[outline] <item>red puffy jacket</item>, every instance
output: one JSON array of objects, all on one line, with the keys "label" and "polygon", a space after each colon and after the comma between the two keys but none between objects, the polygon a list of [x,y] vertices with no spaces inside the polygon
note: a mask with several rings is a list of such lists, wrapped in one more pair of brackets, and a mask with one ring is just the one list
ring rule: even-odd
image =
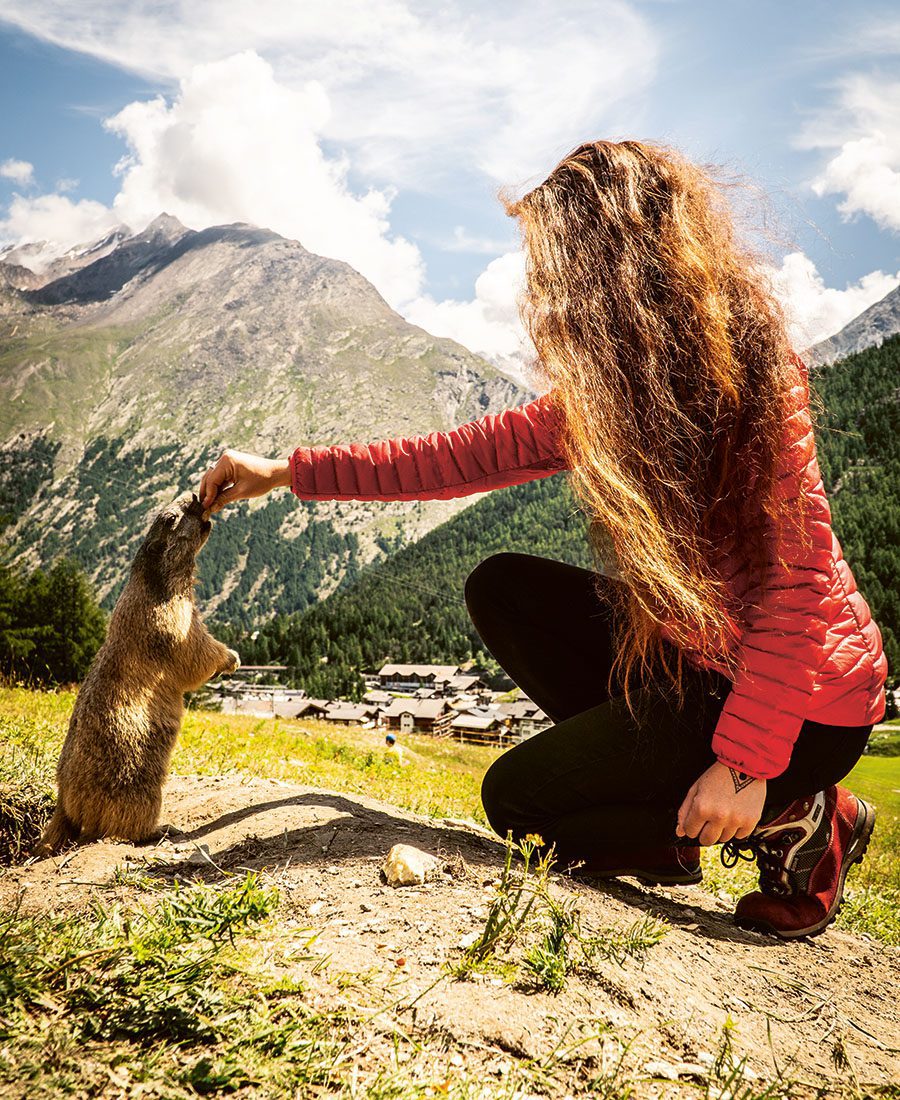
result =
[{"label": "red puffy jacket", "polygon": [[[772,533],[783,560],[791,563],[790,573],[771,585],[761,604],[751,604],[752,615],[742,641],[743,668],[729,692],[714,733],[712,747],[719,760],[758,778],[772,778],[784,772],[804,718],[835,725],[860,726],[878,721],[885,715],[887,666],[881,635],[831,528],[831,515],[817,461],[805,369],[798,357],[804,379],[791,390],[792,410],[786,420],[779,481],[784,493],[797,497],[801,478],[807,481],[813,506],[806,524],[812,547],[789,544],[780,531]],[[560,422],[549,394],[524,405],[468,423],[451,431],[378,442],[296,449],[291,458],[292,490],[300,499],[380,501],[442,499],[463,496],[548,476],[566,468],[558,446]],[[735,549],[741,534],[737,532],[721,546],[717,571],[742,600],[749,590],[747,571]],[[684,656],[698,666],[705,663],[688,649]]]}]

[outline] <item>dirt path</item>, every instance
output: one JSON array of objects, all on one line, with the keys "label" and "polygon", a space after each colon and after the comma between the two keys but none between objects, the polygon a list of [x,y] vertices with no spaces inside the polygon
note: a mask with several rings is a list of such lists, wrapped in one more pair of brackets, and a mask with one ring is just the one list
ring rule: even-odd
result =
[{"label": "dirt path", "polygon": [[[424,819],[370,799],[270,781],[186,777],[173,779],[167,791],[163,819],[180,832],[150,849],[110,843],[94,844],[64,857],[6,870],[0,878],[0,901],[8,907],[20,893],[24,911],[78,909],[96,894],[108,901],[133,895],[135,888],[111,883],[116,867],[139,864],[151,876],[214,879],[243,868],[266,870],[283,892],[284,935],[320,932],[312,949],[324,958],[312,987],[323,1003],[382,1003],[407,1028],[433,1037],[477,1060],[484,1074],[502,1076],[512,1059],[558,1057],[565,1046],[610,1027],[605,1039],[594,1040],[598,1062],[621,1057],[624,1042],[630,1071],[691,1077],[684,1063],[707,1064],[721,1047],[725,1019],[734,1020],[733,1045],[761,1079],[780,1073],[810,1085],[900,1082],[900,951],[832,929],[819,939],[789,945],[733,927],[729,905],[698,888],[643,889],[625,880],[602,889],[551,875],[555,895],[576,899],[586,928],[626,927],[647,913],[665,919],[669,931],[639,960],[600,963],[592,974],[573,977],[560,995],[536,991],[508,975],[478,975],[464,982],[441,976],[444,962],[460,956],[460,940],[481,928],[503,857],[502,845],[473,826]],[[421,886],[395,889],[382,885],[379,870],[386,851],[399,841],[464,861],[468,869]]]}]

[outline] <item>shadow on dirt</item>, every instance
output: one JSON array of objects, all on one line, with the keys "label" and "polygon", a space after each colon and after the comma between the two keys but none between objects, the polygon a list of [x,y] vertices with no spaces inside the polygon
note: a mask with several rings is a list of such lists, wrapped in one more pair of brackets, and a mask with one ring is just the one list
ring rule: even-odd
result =
[{"label": "shadow on dirt", "polygon": [[[407,819],[340,794],[313,791],[243,806],[185,832],[169,825],[169,837],[177,844],[210,842],[210,863],[182,862],[148,870],[151,876],[168,881],[185,878],[213,880],[238,870],[266,870],[272,873],[302,864],[332,866],[344,860],[380,860],[395,843],[408,843],[453,860],[457,855],[492,880],[504,858],[504,843],[455,824]],[[686,901],[636,886],[626,880],[588,881],[559,872],[552,878],[582,896],[605,894],[637,910],[661,918],[702,939],[726,941],[750,945],[778,947],[781,941],[735,927],[729,914],[716,912],[714,898],[700,889]],[[293,808],[303,824],[293,824],[274,835],[261,836],[250,832],[228,844],[225,834],[233,833],[236,827]],[[217,839],[227,841],[221,846],[214,844]]]}]

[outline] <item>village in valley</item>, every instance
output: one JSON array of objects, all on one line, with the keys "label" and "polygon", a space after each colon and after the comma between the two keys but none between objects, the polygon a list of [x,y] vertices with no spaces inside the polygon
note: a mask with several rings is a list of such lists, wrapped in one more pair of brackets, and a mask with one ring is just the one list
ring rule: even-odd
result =
[{"label": "village in valley", "polygon": [[215,684],[203,704],[219,707],[222,713],[285,719],[322,720],[334,724],[377,729],[397,733],[422,733],[472,743],[505,746],[524,739],[548,727],[552,720],[522,692],[493,691],[472,668],[454,665],[385,664],[379,671],[365,676],[366,691],[359,702],[310,698],[303,689],[289,687],[276,681],[290,670],[284,665],[244,666],[228,679]]}]

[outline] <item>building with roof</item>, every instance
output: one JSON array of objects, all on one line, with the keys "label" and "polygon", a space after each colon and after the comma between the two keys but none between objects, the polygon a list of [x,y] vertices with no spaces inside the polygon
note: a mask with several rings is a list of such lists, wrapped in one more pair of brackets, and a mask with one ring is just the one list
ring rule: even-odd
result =
[{"label": "building with roof", "polygon": [[412,692],[424,688],[436,688],[444,685],[455,676],[460,675],[462,671],[457,665],[424,665],[402,664],[385,664],[378,673],[378,686],[384,690],[399,692]]},{"label": "building with roof", "polygon": [[291,711],[285,713],[284,717],[299,719],[324,719],[328,708],[333,705],[330,700],[320,699],[304,699],[297,702]]},{"label": "building with roof", "polygon": [[387,729],[402,732],[424,732],[443,737],[448,731],[453,712],[447,700],[442,698],[413,699],[409,698],[397,698],[381,711],[382,720]]},{"label": "building with roof", "polygon": [[523,739],[531,736],[552,725],[552,720],[531,700],[523,696],[511,702],[499,704],[497,708],[498,715],[508,724],[511,731],[518,739]]},{"label": "building with roof", "polygon": [[337,701],[329,704],[324,716],[325,721],[337,724],[369,726],[375,726],[379,713],[379,707],[361,703],[357,704],[343,701]]},{"label": "building with roof", "polygon": [[463,671],[459,666],[445,665],[425,665],[385,664],[378,673],[378,689],[407,694],[415,694],[423,698],[430,694],[447,696],[464,692],[482,692],[486,690],[486,685],[480,677]]},{"label": "building with roof", "polygon": [[456,715],[450,722],[450,730],[451,736],[462,741],[500,745],[507,743],[513,739],[507,726],[495,713],[482,713],[468,712]]},{"label": "building with roof", "polygon": [[390,704],[395,697],[390,692],[378,689],[369,689],[363,696],[362,702],[372,705]]}]

